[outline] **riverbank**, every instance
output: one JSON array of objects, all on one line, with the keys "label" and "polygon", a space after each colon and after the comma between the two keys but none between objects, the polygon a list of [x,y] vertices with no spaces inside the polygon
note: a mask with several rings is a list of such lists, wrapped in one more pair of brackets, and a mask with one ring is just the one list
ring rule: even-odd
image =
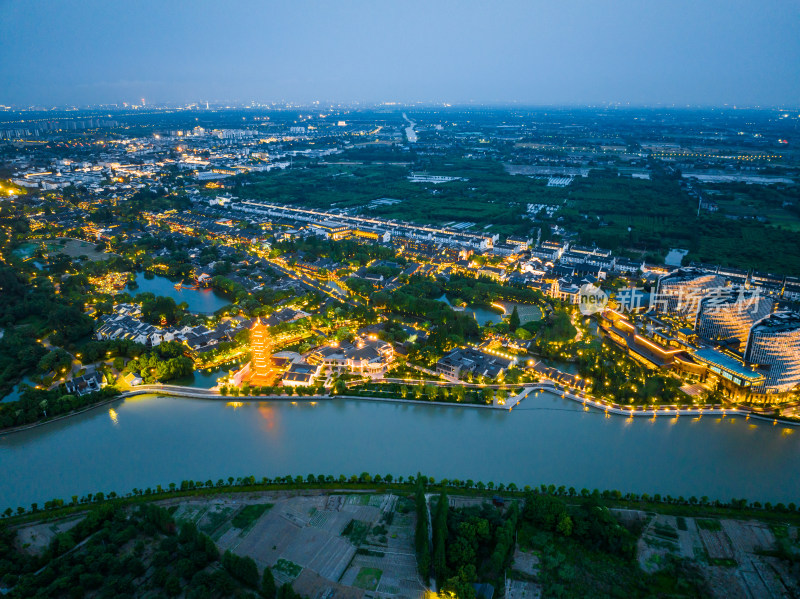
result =
[{"label": "riverbank", "polygon": [[0,431],[0,437],[28,430],[67,419],[119,400],[144,395],[159,395],[231,402],[268,401],[311,402],[337,399],[447,407],[461,407],[511,411],[532,393],[547,392],[583,405],[585,409],[595,409],[606,414],[629,418],[688,417],[700,418],[704,416],[739,416],[746,420],[755,419],[777,425],[800,427],[800,422],[766,415],[742,407],[724,408],[718,405],[710,405],[682,408],[672,406],[657,408],[647,408],[640,406],[625,408],[600,401],[584,395],[577,395],[551,382],[545,382],[525,386],[521,392],[509,398],[502,404],[482,404],[463,402],[446,402],[388,397],[344,395],[254,395],[240,396],[224,395],[215,390],[173,385],[143,385],[121,393],[109,399],[58,417]]},{"label": "riverbank", "polygon": [[[248,477],[231,477],[221,479],[209,486],[201,481],[184,480],[180,485],[176,483],[161,483],[121,493],[105,494],[101,498],[89,500],[83,498],[77,502],[62,505],[44,504],[36,510],[2,517],[14,527],[40,521],[54,523],[88,511],[101,504],[111,504],[121,506],[149,503],[157,503],[168,506],[189,498],[223,498],[246,505],[268,497],[313,497],[324,495],[376,494],[393,493],[400,495],[413,493],[416,483],[415,477],[391,476],[391,480],[371,480],[375,477],[366,473],[347,475],[316,477],[312,480],[303,475],[267,478],[255,481]],[[529,493],[559,497],[575,502],[590,497],[610,509],[632,509],[686,517],[733,517],[786,522],[800,524],[800,506],[728,500],[704,497],[697,501],[693,498],[640,494],[608,489],[568,489],[545,484],[526,485],[522,487],[453,478],[434,479],[420,473],[426,481],[426,493],[438,494],[446,491],[451,497],[491,500],[500,497],[506,500],[522,499]]]},{"label": "riverbank", "polygon": [[29,430],[49,424],[59,422],[85,413],[95,409],[117,401],[123,398],[120,394],[109,399],[84,407],[79,410],[58,416],[54,418],[5,429],[0,429],[0,437]]},{"label": "riverbank", "polygon": [[743,407],[727,408],[718,405],[683,408],[671,406],[660,408],[647,408],[640,406],[625,408],[609,404],[584,396],[572,394],[553,385],[552,392],[557,394],[564,398],[581,403],[588,408],[594,408],[609,414],[624,416],[628,418],[643,417],[655,419],[659,416],[669,417],[692,416],[700,418],[704,415],[709,416],[740,416],[746,419],[752,418],[770,422],[775,425],[779,423],[795,427],[800,426],[800,422],[764,415]]}]

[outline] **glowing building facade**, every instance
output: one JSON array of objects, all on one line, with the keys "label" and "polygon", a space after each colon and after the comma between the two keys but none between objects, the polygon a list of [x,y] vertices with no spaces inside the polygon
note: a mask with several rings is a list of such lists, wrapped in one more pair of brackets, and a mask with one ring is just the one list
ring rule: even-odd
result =
[{"label": "glowing building facade", "polygon": [[745,352],[745,361],[758,365],[765,373],[764,391],[768,393],[781,393],[788,392],[800,385],[800,312],[776,312],[755,323],[750,331]]},{"label": "glowing building facade", "polygon": [[772,312],[774,302],[770,299],[759,295],[756,290],[748,290],[743,287],[736,286],[716,289],[700,300],[695,323],[695,332],[701,337],[708,340],[717,341],[735,338],[739,341],[739,345],[733,349],[743,348],[747,343],[749,332],[754,323],[760,320]]},{"label": "glowing building facade", "polygon": [[701,299],[716,289],[723,288],[726,282],[724,277],[695,268],[681,268],[661,277],[658,282],[656,303],[659,312],[681,317],[691,321],[695,321]]}]

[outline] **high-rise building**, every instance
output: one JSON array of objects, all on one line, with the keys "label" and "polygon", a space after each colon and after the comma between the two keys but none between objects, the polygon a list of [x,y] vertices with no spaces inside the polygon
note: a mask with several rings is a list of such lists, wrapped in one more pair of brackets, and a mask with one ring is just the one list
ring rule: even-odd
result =
[{"label": "high-rise building", "polygon": [[695,323],[695,332],[701,337],[709,340],[718,341],[736,338],[740,342],[733,349],[739,350],[746,345],[750,329],[754,323],[771,313],[773,308],[773,300],[763,296],[755,289],[747,289],[742,286],[719,288],[712,290],[700,300]]},{"label": "high-rise building", "polygon": [[750,331],[745,351],[745,360],[750,363],[759,365],[765,373],[764,391],[768,393],[781,393],[791,391],[800,384],[800,313],[783,311],[770,314],[754,324]]},{"label": "high-rise building", "polygon": [[691,321],[695,320],[699,308],[700,300],[714,290],[725,286],[726,279],[719,275],[696,268],[689,267],[678,269],[659,278],[655,301],[658,311],[685,318]]}]

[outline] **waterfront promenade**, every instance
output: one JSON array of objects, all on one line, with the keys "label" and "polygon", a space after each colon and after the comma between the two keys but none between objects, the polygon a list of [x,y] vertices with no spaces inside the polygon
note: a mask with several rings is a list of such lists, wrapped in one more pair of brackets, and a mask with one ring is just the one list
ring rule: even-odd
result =
[{"label": "waterfront promenade", "polygon": [[576,394],[548,381],[525,386],[521,392],[511,397],[501,404],[497,403],[488,405],[379,397],[370,397],[347,395],[335,395],[290,396],[284,395],[226,397],[217,391],[172,385],[144,385],[133,390],[119,394],[121,398],[145,394],[158,394],[183,397],[232,401],[267,400],[295,401],[299,400],[314,401],[338,399],[352,399],[409,404],[417,404],[504,410],[511,411],[521,403],[531,393],[547,392],[580,403],[587,409],[595,409],[610,415],[616,415],[631,418],[650,418],[667,417],[738,416],[800,427],[800,423],[776,418],[757,413],[745,407],[726,408],[720,405],[711,405],[690,407],[668,406],[653,408],[641,406],[624,407],[606,403],[583,394]]},{"label": "waterfront promenade", "polygon": [[[305,402],[328,401],[339,399],[404,404],[511,411],[532,393],[546,392],[582,404],[585,410],[595,409],[606,414],[629,418],[688,417],[700,418],[704,416],[736,416],[795,427],[800,426],[800,422],[793,421],[762,414],[743,406],[728,408],[718,405],[695,406],[691,407],[669,406],[657,407],[633,406],[629,408],[607,403],[582,393],[578,394],[550,381],[524,385],[522,391],[501,403],[482,404],[405,399],[390,397],[322,394],[298,396],[292,395],[255,395],[239,396],[223,395],[217,390],[165,384],[142,385],[123,392],[109,399],[74,412],[50,419],[0,431],[0,436],[27,430],[69,418],[122,399],[145,395],[160,395],[217,401],[236,402],[259,401]],[[501,385],[486,385],[497,389]],[[442,381],[429,381],[441,385]],[[415,383],[428,381],[408,381]]]}]

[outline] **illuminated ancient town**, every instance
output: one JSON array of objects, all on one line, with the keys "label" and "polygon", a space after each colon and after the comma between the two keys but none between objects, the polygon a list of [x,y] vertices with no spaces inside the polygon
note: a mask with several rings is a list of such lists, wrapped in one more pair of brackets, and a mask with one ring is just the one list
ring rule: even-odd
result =
[{"label": "illuminated ancient town", "polygon": [[[787,22],[800,15],[791,3],[725,6],[731,23],[718,23],[702,6],[648,7],[612,2],[606,13],[586,1],[575,11],[541,2],[459,6],[458,12],[411,2],[408,16],[392,4],[277,6],[157,5],[63,6],[44,0],[40,6],[0,5],[0,68],[9,83],[0,96],[0,593],[9,597],[174,597],[538,599],[544,597],[800,597],[800,283],[800,40]],[[713,58],[705,45],[684,34],[687,21],[702,22],[728,57],[716,57],[720,84],[695,63]],[[745,85],[742,73],[750,60],[782,74]],[[742,55],[741,40],[755,38],[777,40]],[[545,35],[554,26],[581,51]],[[198,35],[216,31],[212,49],[198,46]],[[594,61],[603,78],[587,77],[586,60]],[[538,63],[544,55],[564,67],[550,71]],[[686,68],[695,74],[691,87],[677,75]],[[405,27],[403,45],[388,34]],[[638,14],[636,29],[619,19]]]}]

